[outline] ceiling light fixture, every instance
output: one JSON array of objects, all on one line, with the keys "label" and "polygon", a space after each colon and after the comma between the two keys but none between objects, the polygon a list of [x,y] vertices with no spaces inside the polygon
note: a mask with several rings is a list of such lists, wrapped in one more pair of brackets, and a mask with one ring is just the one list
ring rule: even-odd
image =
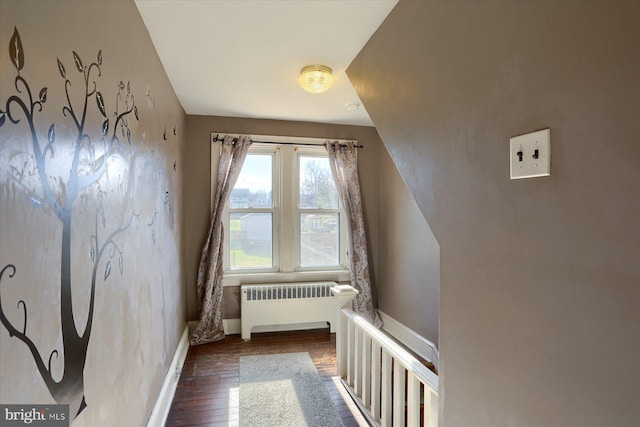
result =
[{"label": "ceiling light fixture", "polygon": [[313,93],[320,93],[326,91],[331,85],[333,81],[331,68],[323,65],[309,65],[302,68],[299,80],[301,87],[307,91]]}]

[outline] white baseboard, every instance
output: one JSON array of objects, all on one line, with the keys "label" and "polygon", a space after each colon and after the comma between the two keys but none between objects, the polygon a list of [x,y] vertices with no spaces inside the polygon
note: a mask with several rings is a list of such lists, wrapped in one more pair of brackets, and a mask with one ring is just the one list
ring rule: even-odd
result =
[{"label": "white baseboard", "polygon": [[[319,329],[328,327],[327,322],[308,322],[309,323],[261,326],[256,326],[252,328],[252,333],[271,332],[291,331],[298,330]],[[223,324],[225,335],[241,334],[241,319],[223,319]]]},{"label": "white baseboard", "polygon": [[165,425],[181,372],[189,347],[189,325],[187,325],[181,337],[165,378],[162,388],[146,424],[147,427],[160,427]]},{"label": "white baseboard", "polygon": [[223,326],[225,335],[241,334],[241,319],[223,319]]},{"label": "white baseboard", "polygon": [[383,330],[388,333],[424,359],[434,364],[437,371],[439,368],[439,353],[435,344],[386,314],[378,309],[378,311],[383,321]]}]

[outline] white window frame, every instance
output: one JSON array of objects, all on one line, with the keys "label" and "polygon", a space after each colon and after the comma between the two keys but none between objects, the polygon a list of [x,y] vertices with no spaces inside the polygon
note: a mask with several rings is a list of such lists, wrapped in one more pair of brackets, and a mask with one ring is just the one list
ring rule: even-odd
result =
[{"label": "white window frame", "polygon": [[274,145],[260,144],[252,144],[248,154],[261,155],[270,155],[272,158],[272,206],[269,208],[237,208],[233,209],[233,213],[270,213],[272,216],[272,267],[252,269],[231,270],[229,257],[230,251],[230,213],[229,200],[225,205],[223,213],[223,224],[225,231],[225,237],[223,243],[223,254],[224,252],[223,266],[225,273],[235,273],[242,272],[243,274],[262,273],[273,273],[279,271],[279,239],[277,238],[280,234],[281,224],[280,214],[282,210],[281,197],[281,187],[277,184],[280,180],[281,161],[278,155],[279,147]]},{"label": "white window frame", "polygon": [[[300,176],[300,157],[304,156],[308,157],[327,158],[327,153],[324,147],[319,148],[306,146],[299,146],[294,148],[295,162],[296,167],[292,168],[295,176],[292,180],[294,184],[295,194],[292,201],[294,205],[289,208],[294,216],[293,220],[294,228],[294,249],[295,253],[294,258],[298,266],[302,263],[300,258],[301,250],[301,241],[300,218],[301,214],[306,213],[338,213],[339,217],[339,264],[340,268],[345,269],[347,264],[346,251],[347,222],[341,202],[339,200],[339,207],[335,209],[324,209],[300,208],[300,184],[299,180]],[[326,267],[296,267],[299,270],[311,271],[316,270],[321,271],[326,270]]]},{"label": "white window frame", "polygon": [[[285,144],[267,144],[253,143],[250,149],[250,154],[270,153],[274,155],[272,195],[273,208],[263,210],[273,214],[273,268],[257,269],[230,270],[228,257],[229,251],[229,218],[228,203],[226,204],[223,218],[225,230],[224,253],[224,273],[223,286],[236,286],[246,283],[264,283],[286,281],[311,281],[324,280],[349,281],[349,275],[346,255],[347,233],[347,221],[342,208],[325,210],[320,212],[339,212],[340,240],[340,265],[335,267],[300,267],[300,213],[319,211],[318,209],[299,209],[299,156],[311,156],[326,157],[325,139],[296,137],[285,137],[265,135],[249,135],[253,141],[266,141]],[[211,154],[211,203],[212,207],[217,178],[217,169],[220,153],[220,143],[216,141],[217,137],[229,134],[217,132],[211,134],[212,147]],[[247,209],[255,213],[264,209]],[[312,144],[318,146],[296,145],[289,144]],[[293,242],[289,246],[282,242]],[[232,134],[235,138],[241,135]]]}]

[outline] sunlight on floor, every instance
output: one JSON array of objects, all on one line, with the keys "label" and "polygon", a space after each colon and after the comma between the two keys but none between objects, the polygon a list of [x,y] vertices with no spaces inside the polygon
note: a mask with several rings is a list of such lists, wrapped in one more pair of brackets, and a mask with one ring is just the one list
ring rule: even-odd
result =
[{"label": "sunlight on floor", "polygon": [[228,416],[229,426],[234,426],[239,424],[239,387],[229,387],[228,406]]}]

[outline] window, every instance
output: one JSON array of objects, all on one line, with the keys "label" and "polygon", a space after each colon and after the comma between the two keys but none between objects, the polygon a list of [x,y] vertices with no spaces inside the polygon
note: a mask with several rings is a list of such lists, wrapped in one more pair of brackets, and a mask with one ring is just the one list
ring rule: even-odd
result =
[{"label": "window", "polygon": [[235,274],[321,272],[326,271],[345,271],[346,259],[346,227],[326,150],[323,146],[316,147],[254,143],[249,150],[237,182],[231,193],[225,209],[225,253],[224,265],[226,273]]},{"label": "window", "polygon": [[225,224],[230,249],[224,253],[228,255],[228,269],[232,270],[245,269],[271,269],[274,265],[273,250],[274,238],[273,240],[274,220],[277,217],[273,201],[273,181],[275,153],[264,150],[255,150],[248,154],[236,185],[230,194],[225,218],[229,224]]}]

